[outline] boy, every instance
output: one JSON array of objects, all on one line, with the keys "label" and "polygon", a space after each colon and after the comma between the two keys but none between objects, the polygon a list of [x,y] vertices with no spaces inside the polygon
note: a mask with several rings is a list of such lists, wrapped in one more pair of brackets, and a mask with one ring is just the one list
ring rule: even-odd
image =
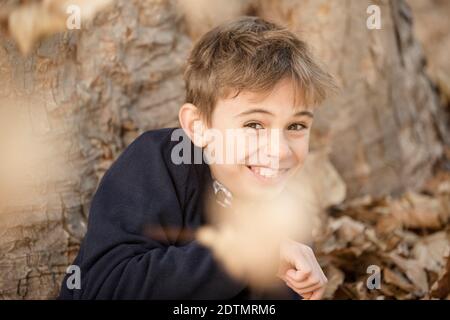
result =
[{"label": "boy", "polygon": [[[290,32],[276,25],[255,17],[244,17],[217,27],[203,36],[192,50],[185,73],[186,89],[186,102],[179,111],[179,120],[184,133],[193,143],[193,154],[208,150],[221,151],[208,137],[208,130],[214,130],[226,136],[226,129],[240,130],[242,140],[248,135],[262,138],[262,133],[277,132],[275,147],[263,147],[258,143],[254,150],[244,149],[244,159],[239,162],[180,163],[172,150],[178,145],[173,139],[175,129],[164,129],[146,132],[134,141],[123,153],[104,176],[94,197],[89,216],[88,230],[74,264],[81,268],[81,288],[72,290],[67,287],[67,278],[63,281],[60,299],[209,299],[256,298],[246,284],[228,275],[209,250],[187,234],[205,224],[205,194],[211,191],[220,206],[229,207],[235,199],[259,199],[282,190],[288,180],[301,168],[308,153],[309,134],[313,118],[312,107],[322,101],[333,84],[331,77],[314,63],[304,44]],[[278,277],[285,282],[287,291],[308,299],[320,299],[323,295],[326,279],[310,247],[288,239],[280,248],[280,265],[284,266]],[[263,164],[250,156],[257,149],[270,161]]]}]

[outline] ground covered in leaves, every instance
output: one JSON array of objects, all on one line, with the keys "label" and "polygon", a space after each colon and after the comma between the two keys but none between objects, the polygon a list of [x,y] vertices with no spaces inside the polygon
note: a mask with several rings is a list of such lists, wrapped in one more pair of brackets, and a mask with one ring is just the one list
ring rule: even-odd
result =
[{"label": "ground covered in leaves", "polygon": [[[400,196],[375,199],[368,197],[355,199],[329,209],[325,231],[316,245],[320,260],[329,280],[329,284],[325,297],[329,299],[450,299],[450,150],[447,150],[446,155],[437,165],[435,174],[421,192],[408,192]],[[378,287],[374,288],[376,275],[378,271],[380,282]]]}]

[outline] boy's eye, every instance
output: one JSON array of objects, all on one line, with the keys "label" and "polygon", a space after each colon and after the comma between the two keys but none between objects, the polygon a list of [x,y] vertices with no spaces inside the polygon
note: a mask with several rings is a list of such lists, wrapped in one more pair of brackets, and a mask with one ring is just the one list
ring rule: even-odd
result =
[{"label": "boy's eye", "polygon": [[292,124],[288,126],[288,130],[292,130],[299,131],[309,128],[307,126],[301,123],[295,123],[293,124]]},{"label": "boy's eye", "polygon": [[254,122],[249,122],[244,125],[244,127],[246,127],[258,130],[261,129],[263,129],[263,127],[260,123]]}]

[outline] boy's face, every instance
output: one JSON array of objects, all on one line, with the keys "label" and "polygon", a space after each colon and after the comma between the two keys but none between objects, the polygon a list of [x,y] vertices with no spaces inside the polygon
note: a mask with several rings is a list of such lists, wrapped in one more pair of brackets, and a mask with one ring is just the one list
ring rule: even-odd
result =
[{"label": "boy's face", "polygon": [[209,131],[219,132],[224,140],[220,143],[211,138],[205,149],[206,153],[212,155],[223,153],[223,157],[226,161],[211,163],[210,167],[212,175],[232,192],[235,197],[251,198],[279,192],[283,189],[289,177],[295,174],[303,165],[308,154],[310,130],[313,119],[312,109],[301,106],[294,106],[294,89],[290,80],[286,79],[279,82],[270,93],[264,95],[243,91],[237,96],[219,100],[213,112]]}]

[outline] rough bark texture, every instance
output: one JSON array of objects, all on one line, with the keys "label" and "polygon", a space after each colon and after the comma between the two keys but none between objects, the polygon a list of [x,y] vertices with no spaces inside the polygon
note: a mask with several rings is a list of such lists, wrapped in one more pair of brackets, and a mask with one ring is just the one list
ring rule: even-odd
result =
[{"label": "rough bark texture", "polygon": [[298,5],[293,1],[284,1],[284,6],[276,6],[276,1],[267,1],[272,10],[265,10],[271,15],[275,14],[303,36],[337,78],[341,87],[339,95],[320,108],[315,125],[316,133],[314,143],[318,146],[327,145],[331,147],[331,160],[346,181],[350,197],[367,194],[382,195],[401,192],[406,188],[418,188],[429,174],[433,160],[441,153],[441,138],[445,136],[445,124],[440,121],[438,101],[430,83],[424,72],[424,56],[412,33],[412,18],[408,7],[404,1],[375,1],[381,8],[382,29],[370,31],[366,26],[366,9],[374,1],[303,1]]},{"label": "rough bark texture", "polygon": [[[6,137],[14,137],[20,130],[28,132],[38,146],[45,146],[49,149],[41,160],[32,162],[44,171],[21,180],[19,199],[0,202],[0,298],[45,299],[55,297],[66,267],[73,259],[86,228],[86,220],[92,195],[101,176],[126,145],[141,132],[152,128],[176,125],[177,110],[183,100],[182,66],[193,41],[182,31],[191,30],[191,36],[210,26],[195,19],[184,25],[179,20],[180,14],[190,14],[170,1],[158,0],[140,1],[118,0],[113,8],[99,14],[95,20],[80,31],[72,31],[50,37],[39,43],[31,55],[22,58],[12,40],[0,35],[0,110],[14,109],[28,120],[8,131]],[[368,30],[365,23],[369,1],[276,1],[247,1],[229,12],[226,17],[249,13],[280,20],[294,29],[300,28],[300,35],[312,44],[313,50],[336,76],[342,88],[341,93],[321,108],[318,114],[313,142],[315,148],[330,147],[331,159],[347,183],[350,195],[396,193],[408,187],[417,188],[429,173],[433,161],[441,152],[440,135],[445,135],[445,128],[439,120],[438,102],[430,84],[423,71],[423,56],[412,35],[410,14],[403,1],[381,1],[383,30]],[[221,15],[210,8],[212,17]],[[210,19],[209,23],[217,22],[221,19]],[[25,158],[31,155],[23,150]]]},{"label": "rough bark texture", "polygon": [[[118,1],[114,8],[101,14],[85,29],[54,36],[42,41],[30,57],[22,57],[10,40],[0,37],[0,76],[2,83],[0,106],[4,109],[14,107],[22,109],[20,113],[32,119],[21,128],[27,130],[44,145],[52,145],[56,150],[41,162],[56,163],[60,166],[48,166],[48,175],[29,180],[20,186],[21,198],[10,205],[3,202],[0,229],[0,298],[50,298],[56,296],[65,269],[73,259],[86,228],[86,219],[91,198],[100,177],[126,145],[142,131],[158,127],[175,125],[178,108],[184,97],[182,78],[182,63],[190,44],[187,37],[177,31],[175,11],[167,1]],[[18,132],[12,129],[7,133],[12,140]],[[54,172],[57,167],[63,169]]]},{"label": "rough bark texture", "polygon": [[448,58],[448,49],[450,46],[450,21],[448,17],[450,14],[450,2],[445,0],[432,0],[428,1],[416,0],[406,0],[413,12],[414,20],[414,31],[420,41],[423,45],[427,61],[427,68],[433,79],[437,82],[442,78],[446,78],[447,86],[449,86],[450,70],[450,62]]}]

